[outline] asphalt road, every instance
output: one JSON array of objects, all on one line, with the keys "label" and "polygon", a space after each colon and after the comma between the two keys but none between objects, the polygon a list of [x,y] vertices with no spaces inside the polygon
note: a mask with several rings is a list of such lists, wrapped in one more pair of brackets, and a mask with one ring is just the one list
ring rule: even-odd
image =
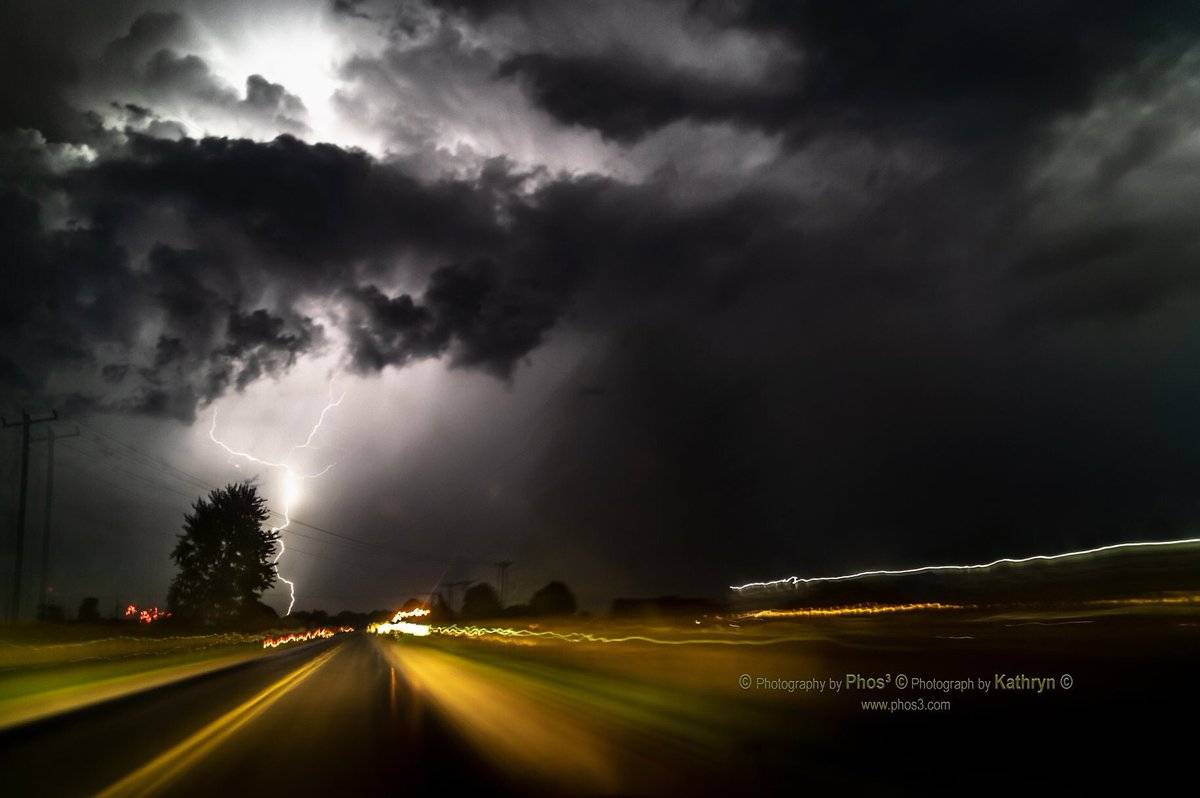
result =
[{"label": "asphalt road", "polygon": [[[1090,624],[1002,623],[966,628],[976,636],[949,635],[943,627],[894,619],[833,642],[700,652],[670,646],[627,654],[647,674],[677,674],[692,686],[675,700],[668,684],[649,691],[619,673],[572,665],[529,649],[469,649],[475,657],[456,662],[437,649],[416,648],[409,656],[411,685],[370,636],[354,634],[283,650],[272,657],[0,734],[0,796],[144,795],[277,796],[408,795],[499,795],[529,792],[540,762],[612,757],[616,787],[604,787],[585,770],[552,788],[571,793],[699,795],[763,794],[817,787],[834,794],[963,794],[977,787],[1065,789],[1070,793],[1132,775],[1147,791],[1180,776],[1194,779],[1195,739],[1189,730],[1200,708],[1200,642],[1194,622],[1127,620]],[[818,696],[738,685],[739,674],[786,678],[857,673],[993,677],[997,673],[1074,674],[1075,684],[1041,693],[952,693],[882,690],[878,697],[952,699],[945,711],[867,711],[860,704],[871,692]],[[490,733],[517,744],[521,767],[501,771],[481,757]],[[449,726],[456,711],[486,733],[469,743]],[[762,721],[748,731],[728,732],[742,715]],[[420,683],[420,674],[441,679],[442,692]],[[702,747],[705,734],[718,736],[717,749]],[[692,704],[711,707],[694,718],[686,712]],[[600,661],[610,666],[619,648]]]},{"label": "asphalt road", "polygon": [[394,795],[429,788],[455,792],[486,788],[488,796],[509,792],[509,786],[457,738],[386,663],[366,636],[356,633],[283,651],[275,657],[0,734],[0,793],[11,796],[131,795],[153,793],[176,795]]}]

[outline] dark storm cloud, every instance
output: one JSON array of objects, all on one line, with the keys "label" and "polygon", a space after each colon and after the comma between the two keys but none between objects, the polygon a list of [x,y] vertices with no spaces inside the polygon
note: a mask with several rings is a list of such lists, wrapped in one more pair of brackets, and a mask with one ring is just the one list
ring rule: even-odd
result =
[{"label": "dark storm cloud", "polygon": [[[1195,193],[1173,184],[1169,200],[1150,187],[1165,178],[1197,120],[1188,98],[1166,99],[1164,86],[1195,72],[1196,8],[1175,3],[1137,11],[1055,5],[980,13],[972,6],[862,8],[791,3],[697,8],[720,25],[785,35],[800,53],[792,79],[750,90],[620,49],[582,54],[527,51],[507,60],[499,76],[518,78],[537,102],[564,123],[590,127],[619,142],[633,142],[671,123],[724,123],[785,133],[785,151],[801,152],[820,136],[888,143],[919,141],[947,158],[927,175],[871,180],[863,203],[825,216],[818,204],[750,191],[685,214],[642,187],[612,205],[588,201],[556,229],[564,241],[572,218],[589,219],[603,244],[601,275],[624,277],[604,300],[621,333],[579,376],[605,388],[603,397],[561,419],[552,452],[530,481],[551,531],[569,527],[583,548],[599,552],[615,530],[637,550],[621,560],[651,582],[681,550],[718,580],[731,569],[746,578],[816,560],[864,566],[929,557],[967,558],[1121,538],[1135,528],[1170,535],[1197,522],[1197,507],[1182,476],[1200,464],[1192,409],[1200,399],[1196,370],[1172,371],[1170,394],[1130,387],[1159,384],[1163,360],[1198,350],[1186,319],[1195,309],[1200,238],[1194,215],[1177,204]],[[1051,187],[1030,177],[1057,146],[1055,173]],[[1071,151],[1062,121],[1099,151]],[[656,208],[634,223],[618,212],[641,202]],[[1140,105],[1153,119],[1134,126],[1117,121]],[[1141,458],[1162,443],[1153,465]]]},{"label": "dark storm cloud", "polygon": [[364,0],[330,0],[330,6],[335,13],[362,19],[371,19],[371,15],[360,7],[370,4],[362,2]]},{"label": "dark storm cloud", "polygon": [[824,130],[886,130],[964,140],[1010,136],[1048,116],[1085,107],[1105,75],[1137,63],[1154,48],[1187,49],[1200,29],[1200,15],[1194,3],[1167,0],[1130,7],[1123,3],[1089,4],[1085,13],[1075,3],[1008,5],[982,12],[976,4],[951,2],[917,4],[763,1],[742,3],[697,2],[692,15],[726,29],[743,29],[786,37],[800,56],[778,67],[760,87],[726,83],[618,49],[596,54],[533,51],[514,55],[501,66],[500,77],[520,76],[538,103],[565,123],[595,128],[607,137],[628,143],[676,120],[727,121],[805,137]]},{"label": "dark storm cloud", "polygon": [[74,5],[67,9],[58,3],[30,4],[23,7],[12,6],[0,28],[0,95],[0,130],[27,128],[37,130],[51,142],[78,141],[92,133],[96,121],[71,101],[69,94],[84,79],[85,71],[79,51],[91,42],[94,31],[106,30],[105,16],[119,17],[119,4],[112,2],[99,2],[82,6]]},{"label": "dark storm cloud", "polygon": [[450,363],[457,366],[478,367],[508,379],[517,361],[537,348],[558,319],[564,297],[551,292],[522,276],[503,286],[496,281],[499,270],[494,263],[482,260],[463,266],[444,267],[433,273],[421,305],[406,294],[390,298],[371,285],[352,291],[351,295],[363,311],[362,319],[354,325],[352,357],[359,370],[378,370],[387,365],[403,365],[417,359],[441,356],[455,343]]},{"label": "dark storm cloud", "polygon": [[[241,388],[262,374],[284,371],[320,340],[309,320],[293,314],[297,327],[284,334],[281,319],[261,309],[248,314],[239,307],[271,280],[283,280],[287,298],[346,297],[351,300],[352,359],[362,370],[447,354],[454,365],[480,368],[507,378],[518,361],[536,349],[568,309],[580,287],[595,282],[622,315],[642,293],[650,306],[675,293],[678,285],[716,280],[732,291],[739,280],[726,252],[741,245],[747,271],[778,256],[777,233],[765,235],[762,255],[751,239],[775,212],[769,196],[691,209],[672,209],[657,188],[628,186],[606,178],[557,179],[525,192],[527,177],[502,160],[489,164],[476,179],[422,183],[363,154],[282,137],[268,143],[219,139],[168,141],[132,134],[123,151],[49,181],[72,197],[74,210],[89,226],[69,235],[112,239],[116,230],[136,230],[166,208],[186,219],[201,245],[188,248],[156,243],[145,256],[145,269],[134,269],[128,254],[116,246],[101,271],[109,279],[126,281],[94,309],[124,304],[161,312],[165,330],[150,364],[138,373],[155,387],[154,400],[136,406],[152,410],[214,399],[229,385]],[[405,251],[449,264],[432,269],[420,300],[406,295],[390,298],[369,281],[378,263]],[[128,343],[135,335],[138,313],[119,316],[127,329],[97,338]],[[610,313],[593,298],[584,303],[592,324],[608,325]],[[175,402],[165,403],[166,382],[179,387]],[[84,359],[89,351],[82,345],[71,351]]]},{"label": "dark storm cloud", "polygon": [[92,340],[127,340],[132,335],[134,320],[124,310],[125,301],[136,295],[134,276],[126,269],[125,254],[105,230],[60,230],[47,234],[42,230],[40,209],[35,201],[13,190],[0,194],[0,237],[4,242],[4,273],[9,283],[4,292],[1,328],[7,345],[0,357],[6,361],[6,368],[22,375],[15,384],[38,389],[52,366],[62,362],[83,363],[90,357]]},{"label": "dark storm cloud", "polygon": [[432,0],[429,4],[433,7],[464,15],[476,21],[485,19],[494,15],[508,12],[523,13],[535,9],[540,5],[545,5],[537,0]]},{"label": "dark storm cloud", "polygon": [[[198,403],[212,400],[232,386],[241,389],[257,378],[289,369],[299,355],[322,345],[321,327],[289,309],[277,316],[262,308],[244,308],[246,284],[227,252],[211,248],[183,249],[158,243],[140,260],[118,239],[134,231],[139,211],[155,198],[109,195],[94,206],[87,200],[98,176],[83,161],[67,159],[65,172],[54,166],[69,149],[49,147],[37,137],[25,134],[9,140],[7,173],[19,178],[1,193],[5,271],[10,281],[4,294],[2,333],[7,402],[46,402],[45,387],[54,371],[66,369],[80,378],[73,402],[99,408],[124,409],[191,419]],[[63,195],[71,197],[71,217],[65,225],[49,223],[42,206]],[[85,388],[88,373],[93,373],[106,385],[119,385],[124,392],[106,397],[100,387]],[[150,351],[140,352],[139,340],[157,328],[156,344]],[[131,371],[139,378],[135,385],[127,380]]]},{"label": "dark storm cloud", "polygon": [[365,154],[325,144],[311,145],[285,135],[267,143],[213,138],[175,142],[134,135],[126,156],[101,163],[76,175],[76,191],[102,206],[128,199],[127,213],[135,214],[156,202],[177,203],[199,226],[217,221],[274,259],[288,262],[290,278],[335,285],[343,265],[404,246],[452,251],[459,247],[478,248],[500,243],[501,236],[486,192],[476,191],[474,183],[447,180],[428,187],[399,170],[387,168]]},{"label": "dark storm cloud", "polygon": [[[344,336],[348,365],[362,375],[435,357],[521,384],[521,365],[562,332],[587,346],[568,389],[533,414],[547,443],[513,482],[523,514],[505,530],[530,558],[572,557],[598,593],[611,573],[635,590],[710,590],[742,577],[1046,551],[1186,528],[1200,521],[1191,483],[1200,463],[1197,259],[1200,255],[1194,133],[1200,126],[1195,4],[988,6],[815,3],[623,4],[617,12],[562,13],[547,3],[446,3],[432,22],[417,5],[390,19],[375,53],[347,55],[338,74],[360,92],[339,94],[341,110],[375,105],[397,141],[417,142],[395,159],[297,139],[182,138],[161,106],[181,98],[281,124],[305,119],[286,75],[248,76],[245,92],[222,85],[191,45],[185,19],[168,14],[142,16],[98,49],[128,90],[102,99],[122,120],[107,126],[59,100],[79,64],[50,54],[32,79],[46,90],[5,106],[0,232],[9,284],[0,299],[0,374],[11,395],[46,396],[56,370],[95,376],[69,389],[75,403],[187,420],[208,401],[290,368]],[[599,131],[611,145],[591,161],[604,165],[656,144],[672,156],[626,176],[562,172],[475,153],[447,177],[425,162],[453,147],[458,135],[491,133],[474,115],[480,73],[504,96],[503,115],[538,133],[570,127]],[[739,156],[753,133],[772,146],[705,182],[698,130],[729,129],[717,146]],[[755,46],[783,42],[759,63],[745,41],[718,67],[681,50],[739,34]],[[333,7],[363,29],[384,5],[348,2]],[[447,471],[455,496],[475,495],[477,477]],[[389,493],[395,485],[374,474],[362,490]]]},{"label": "dark storm cloud", "polygon": [[211,103],[217,105],[230,105],[237,101],[236,95],[216,80],[203,59],[194,55],[179,55],[169,50],[164,49],[156,52],[146,64],[143,76],[147,88],[155,95],[178,95],[190,101]]},{"label": "dark storm cloud", "polygon": [[321,327],[306,317],[299,319],[293,330],[288,330],[286,321],[261,308],[248,313],[234,312],[229,319],[225,346],[213,355],[241,365],[234,378],[237,388],[242,389],[266,374],[274,374],[285,370],[295,363],[297,357],[313,348],[314,342],[320,339]]},{"label": "dark storm cloud", "polygon": [[205,288],[191,267],[206,262],[204,257],[159,246],[148,257],[148,269],[136,269],[126,250],[114,241],[112,229],[103,226],[45,231],[36,202],[13,192],[0,198],[4,210],[5,274],[10,276],[0,333],[4,342],[3,367],[11,376],[5,382],[6,402],[46,402],[46,382],[56,369],[67,369],[81,376],[93,371],[107,384],[127,387],[131,362],[102,362],[101,349],[115,347],[126,355],[138,353],[138,338],[148,325],[159,324],[164,331],[136,371],[140,380],[133,399],[76,392],[74,401],[99,408],[124,409],[191,419],[198,403],[220,396],[231,384],[241,388],[263,375],[280,373],[292,365],[298,355],[321,344],[320,328],[309,319],[298,316],[290,323],[260,308],[242,312],[232,299]]},{"label": "dark storm cloud", "polygon": [[103,366],[101,370],[103,379],[110,383],[119,383],[124,380],[128,373],[130,367],[128,363],[111,363]]},{"label": "dark storm cloud", "polygon": [[112,67],[133,73],[142,67],[147,59],[163,53],[171,54],[167,46],[190,44],[194,36],[184,16],[174,12],[147,12],[137,17],[132,23],[127,33],[114,40],[105,48],[103,58]]},{"label": "dark storm cloud", "polygon": [[[366,313],[354,328],[356,365],[361,368],[398,364],[451,351],[453,363],[509,375],[515,362],[535,348],[557,319],[574,286],[598,268],[595,262],[569,268],[569,250],[588,246],[582,239],[556,243],[554,228],[582,209],[570,207],[578,190],[558,186],[526,196],[520,192],[526,177],[501,160],[487,165],[477,179],[421,183],[401,171],[358,153],[283,137],[266,144],[212,139],[176,142],[133,137],[127,157],[106,162],[73,175],[73,194],[135,217],[142,208],[176,202],[199,228],[213,227],[238,235],[261,256],[255,268],[285,278],[295,291],[351,297]],[[354,281],[360,265],[364,277],[371,277],[372,263],[412,250],[434,260],[473,254],[463,263],[433,269],[420,306],[407,296],[389,299],[373,285]],[[181,321],[213,305],[211,291],[195,284],[198,268],[171,268],[181,258],[196,260],[202,253],[179,253],[159,247],[150,254],[156,277],[170,272],[181,284],[165,286],[160,296],[166,308]],[[578,225],[564,225],[563,234],[579,235]]]},{"label": "dark storm cloud", "polygon": [[[41,180],[70,196],[80,229],[54,232],[43,229],[35,202],[13,195],[23,212],[10,215],[22,240],[39,255],[21,265],[33,271],[60,270],[67,282],[56,283],[70,298],[72,322],[80,317],[81,276],[98,276],[78,331],[47,320],[42,326],[46,336],[64,337],[60,353],[83,365],[93,359],[91,344],[107,342],[130,348],[143,325],[157,323],[165,329],[138,374],[151,390],[130,405],[136,411],[190,415],[195,406],[267,374],[280,374],[323,341],[320,326],[292,309],[292,300],[350,298],[354,364],[360,369],[375,369],[448,353],[452,363],[509,377],[516,362],[537,347],[559,316],[578,277],[559,272],[524,236],[537,233],[539,213],[519,192],[526,178],[501,160],[486,167],[476,180],[422,183],[361,153],[281,137],[270,143],[222,139],[166,141],[129,132],[128,144],[119,153]],[[472,257],[433,269],[418,308],[407,296],[389,299],[367,280],[391,273],[379,264],[409,251],[433,261]],[[139,268],[134,256],[115,243],[116,233],[141,230],[167,209],[187,220],[198,245],[187,248],[155,242]],[[78,262],[65,261],[53,251],[58,240],[103,242],[105,258],[80,252]],[[282,280],[282,314],[242,309],[275,280]],[[44,345],[28,356],[44,370],[62,359]],[[10,295],[24,308],[48,289],[29,284],[31,295]],[[502,216],[520,215],[522,230],[507,229]],[[33,322],[14,314],[13,325]],[[116,371],[101,372],[111,382]]]},{"label": "dark storm cloud", "polygon": [[521,54],[505,61],[498,70],[499,78],[520,77],[537,103],[565,123],[595,128],[607,137],[623,143],[632,143],[654,130],[681,119],[704,121],[724,120],[744,121],[771,129],[777,128],[796,113],[795,105],[801,99],[794,94],[776,94],[762,88],[731,85],[647,63],[638,63],[636,58],[618,51],[602,55],[560,56],[542,53]]}]

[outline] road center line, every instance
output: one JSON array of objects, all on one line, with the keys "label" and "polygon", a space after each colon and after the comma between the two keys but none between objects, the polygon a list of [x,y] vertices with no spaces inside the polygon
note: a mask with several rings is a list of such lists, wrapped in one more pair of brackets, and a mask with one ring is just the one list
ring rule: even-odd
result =
[{"label": "road center line", "polygon": [[314,673],[341,650],[341,645],[322,654],[286,675],[231,711],[204,726],[198,731],[99,793],[100,798],[152,794],[208,754],[243,726],[264,712],[277,701]]}]

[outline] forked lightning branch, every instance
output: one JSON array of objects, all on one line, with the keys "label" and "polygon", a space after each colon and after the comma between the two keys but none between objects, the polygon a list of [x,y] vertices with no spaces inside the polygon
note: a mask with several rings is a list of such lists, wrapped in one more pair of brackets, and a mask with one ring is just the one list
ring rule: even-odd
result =
[{"label": "forked lightning branch", "polygon": [[284,521],[281,525],[272,527],[272,531],[280,533],[278,550],[272,562],[277,566],[276,571],[279,579],[289,586],[289,603],[285,615],[290,614],[296,601],[295,582],[278,573],[278,563],[287,550],[282,533],[290,526],[291,520],[290,514],[292,505],[299,498],[301,481],[322,477],[335,466],[331,462],[315,473],[300,473],[289,461],[300,449],[314,449],[313,440],[323,425],[329,412],[340,405],[345,397],[344,392],[334,399],[331,385],[330,399],[324,407],[302,443],[294,445],[283,458],[277,461],[263,459],[251,453],[235,449],[217,437],[218,412],[214,409],[209,434],[210,439],[219,446],[232,458],[237,458],[283,472],[282,495],[282,514]]}]

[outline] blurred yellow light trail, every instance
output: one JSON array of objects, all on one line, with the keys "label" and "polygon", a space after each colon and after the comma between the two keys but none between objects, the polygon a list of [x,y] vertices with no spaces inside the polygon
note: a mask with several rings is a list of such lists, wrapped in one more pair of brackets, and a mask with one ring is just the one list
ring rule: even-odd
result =
[{"label": "blurred yellow light trail", "polygon": [[719,637],[668,639],[637,635],[610,637],[582,632],[560,632],[541,630],[452,625],[427,627],[431,634],[471,638],[489,637],[512,638],[536,638],[557,640],[572,643],[599,643],[603,644],[640,643],[672,646],[697,645],[760,646],[807,640],[807,637],[785,636],[761,639],[735,639]]},{"label": "blurred yellow light trail", "polygon": [[381,624],[374,628],[374,631],[379,634],[386,634],[392,632],[398,632],[414,636],[429,636],[431,628],[429,625],[400,621],[402,622],[392,622]]},{"label": "blurred yellow light trail", "polygon": [[206,726],[98,794],[102,798],[115,798],[119,796],[142,796],[162,790],[168,783],[209,753],[215,748],[297,686],[330,660],[341,648],[336,648],[320,655],[266,688],[250,699]]},{"label": "blurred yellow light trail", "polygon": [[[392,622],[374,625],[367,630],[379,634],[398,633],[422,637],[434,635],[465,638],[536,639],[554,640],[571,643],[597,643],[602,644],[641,643],[672,646],[691,645],[759,646],[799,641],[806,638],[783,636],[760,639],[741,639],[726,637],[682,638],[660,638],[642,635],[608,636],[579,631],[561,631],[451,624],[447,626],[436,626],[402,621],[401,618],[429,616],[429,611],[419,609],[407,612],[397,612]],[[844,607],[762,610],[737,614],[737,619],[780,619],[806,617],[849,617],[891,613],[965,609],[969,606],[925,601],[925,603],[862,605]]]},{"label": "blurred yellow light trail", "polygon": [[1020,564],[1038,561],[1047,561],[1086,556],[1104,552],[1126,549],[1200,544],[1200,538],[1186,538],[1173,540],[1119,543],[1082,550],[1050,555],[1036,555],[1020,558],[1001,558],[988,563],[957,565],[933,565],[894,570],[886,569],[871,570],[836,576],[816,577],[799,577],[795,576],[764,582],[752,582],[737,586],[730,586],[732,590],[739,591],[817,583],[847,581],[874,576],[894,576],[946,571],[966,571],[983,570],[1004,564]]},{"label": "blurred yellow light trail", "polygon": [[[612,636],[580,631],[565,631],[472,625],[429,625],[399,620],[403,618],[422,617],[430,614],[427,609],[396,612],[391,622],[371,625],[366,631],[382,635],[397,633],[420,637],[437,636],[474,639],[493,638],[507,642],[527,641],[529,645],[537,640],[605,644],[638,643],[668,646],[762,646],[805,641],[810,638],[792,635],[763,638],[745,638],[736,636],[663,638],[639,634]],[[896,604],[862,604],[845,606],[758,610],[737,613],[728,617],[738,620],[780,620],[811,617],[854,617],[913,612],[947,611],[977,609],[975,605],[934,602]]]},{"label": "blurred yellow light trail", "polygon": [[910,612],[971,609],[973,605],[964,605],[933,602],[923,603],[867,605],[821,608],[769,609],[741,613],[738,617],[742,619],[780,619],[806,617],[837,617],[858,616]]},{"label": "blurred yellow light trail", "polygon": [[347,633],[355,631],[350,627],[339,627],[338,629],[320,628],[303,632],[295,632],[275,637],[267,637],[262,640],[262,648],[276,648],[282,645],[294,642],[305,642],[317,639],[325,639],[333,637],[336,633]]},{"label": "blurred yellow light trail", "polygon": [[515,777],[528,778],[531,774],[553,786],[555,792],[611,794],[622,788],[612,759],[613,727],[605,724],[606,733],[594,728],[594,707],[580,703],[580,697],[565,688],[482,662],[456,657],[439,650],[391,645],[380,641],[380,652],[402,674],[415,693],[431,701],[474,748],[496,766]]},{"label": "blurred yellow light trail", "polygon": [[1167,596],[1119,598],[1115,599],[1099,599],[1088,602],[1089,605],[1121,607],[1120,606],[1170,605],[1184,605],[1200,603],[1200,594]]}]

